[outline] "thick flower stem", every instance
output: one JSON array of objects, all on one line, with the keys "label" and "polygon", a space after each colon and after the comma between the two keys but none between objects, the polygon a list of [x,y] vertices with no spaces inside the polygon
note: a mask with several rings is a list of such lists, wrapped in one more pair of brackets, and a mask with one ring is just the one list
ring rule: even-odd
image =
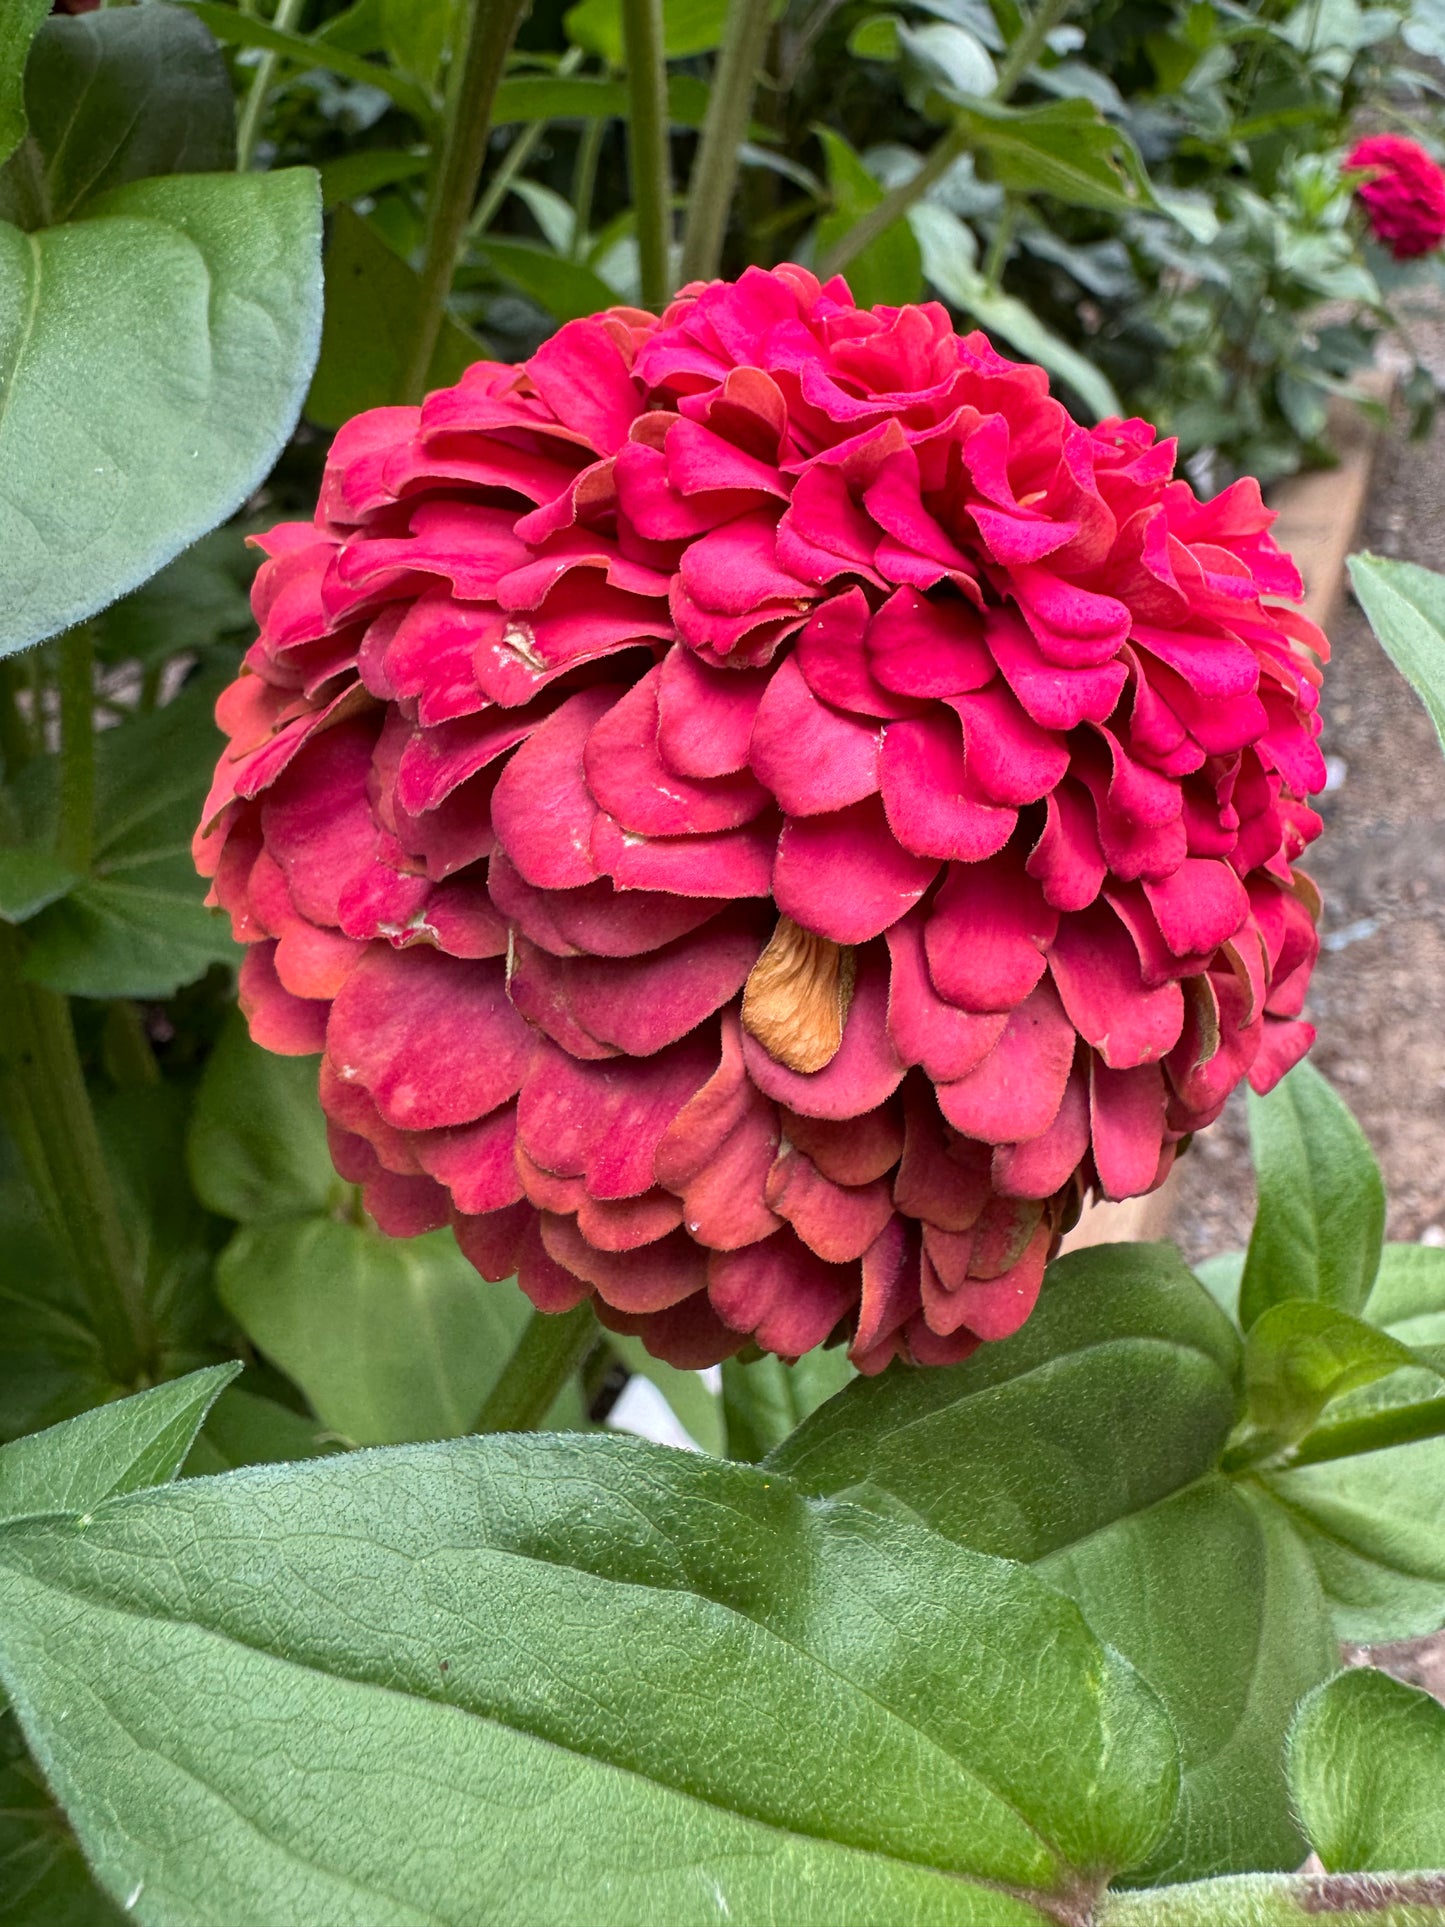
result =
[{"label": "thick flower stem", "polygon": [[[894,187],[843,236],[818,263],[818,273],[825,279],[843,269],[899,219],[968,151],[968,133],[958,124],[939,138],[914,176]],[[1012,95],[1044,47],[1048,36],[1069,11],[1074,0],[1041,0],[1001,67],[991,99],[1002,105]]]},{"label": "thick flower stem", "polygon": [[628,130],[629,167],[639,253],[641,299],[644,306],[660,311],[670,294],[671,189],[668,144],[668,114],[661,0],[622,0],[622,15],[631,113]]},{"label": "thick flower stem", "polygon": [[1091,1927],[1225,1927],[1225,1923],[1248,1923],[1248,1927],[1305,1927],[1305,1923],[1327,1921],[1338,1927],[1438,1927],[1445,1898],[1445,1875],[1431,1872],[1387,1874],[1241,1875],[1136,1892],[1107,1893],[1096,1907]]},{"label": "thick flower stem", "polygon": [[533,1313],[496,1385],[484,1403],[474,1428],[478,1433],[533,1430],[542,1422],[564,1385],[596,1343],[599,1333],[590,1302],[586,1301],[564,1314]]},{"label": "thick flower stem", "polygon": [[[280,56],[272,49],[262,53],[256,67],[238,123],[236,147],[236,172],[248,172],[253,162],[267,99],[274,83]],[[271,24],[279,31],[293,32],[298,28],[306,0],[280,0]]]},{"label": "thick flower stem", "polygon": [[719,270],[728,218],[738,174],[738,150],[746,136],[758,74],[764,58],[772,9],[771,0],[731,0],[705,122],[691,173],[679,277],[681,283],[714,278]]},{"label": "thick flower stem", "polygon": [[1445,1395],[1317,1428],[1300,1443],[1287,1463],[1290,1467],[1350,1457],[1445,1435]]},{"label": "thick flower stem", "polygon": [[0,993],[7,1019],[0,1040],[0,1105],[38,1197],[71,1261],[108,1368],[119,1384],[134,1384],[146,1364],[150,1342],[149,1324],[137,1273],[105,1161],[78,1054],[67,999],[29,983],[21,975],[18,935],[0,926]]},{"label": "thick flower stem", "polygon": [[92,631],[83,624],[62,636],[59,643],[58,685],[60,716],[60,791],[55,855],[78,875],[89,870],[92,855],[94,803],[94,656]]},{"label": "thick flower stem", "polygon": [[432,184],[420,281],[417,320],[399,400],[417,403],[423,396],[459,254],[473,208],[489,132],[491,107],[516,33],[530,0],[473,0],[459,77],[449,97],[441,150]]}]

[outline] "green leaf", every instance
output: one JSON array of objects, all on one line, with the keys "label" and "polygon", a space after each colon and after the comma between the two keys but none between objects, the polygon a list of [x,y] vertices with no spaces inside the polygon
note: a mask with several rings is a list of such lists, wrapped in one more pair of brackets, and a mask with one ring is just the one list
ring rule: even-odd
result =
[{"label": "green leaf", "polygon": [[20,142],[26,131],[24,99],[24,74],[31,43],[50,12],[51,0],[7,0],[0,8],[0,161],[6,159]]},{"label": "green leaf", "polygon": [[456,24],[457,0],[381,0],[380,15],[385,48],[394,65],[417,80],[430,94],[435,92]]},{"label": "green leaf", "polygon": [[[204,889],[190,856],[190,842],[210,781],[219,742],[210,719],[220,679],[205,676],[164,707],[99,734],[96,741],[96,820],[99,831],[91,875],[27,923],[26,975],[34,981],[70,994],[99,997],[167,996],[217,962],[233,961],[238,954],[226,919],[204,907]],[[53,803],[54,763],[31,765],[36,791],[45,786]]]},{"label": "green leaf", "polygon": [[169,1482],[175,1477],[216,1398],[242,1367],[230,1362],[190,1374],[135,1397],[87,1411],[56,1426],[0,1447],[0,1522],[47,1514],[86,1512],[107,1499]]},{"label": "green leaf", "polygon": [[28,236],[0,224],[0,380],[7,398],[0,424],[0,654],[21,648],[80,621],[144,580],[240,505],[269,470],[294,425],[315,354],[320,317],[319,200],[313,173],[297,169],[256,175],[182,176],[132,183],[91,204],[85,220]]},{"label": "green leaf", "polygon": [[1082,1910],[1112,1870],[1149,1852],[1174,1803],[1173,1736],[1153,1694],[1089,1632],[1075,1606],[1021,1570],[965,1551],[909,1523],[810,1502],[777,1475],[620,1439],[479,1438],[185,1482],[70,1518],[0,1528],[0,1677],[102,1883],[143,1923],[442,1927],[505,1918],[545,1927],[785,1921],[791,1927],[1040,1927]]},{"label": "green leaf", "polygon": [[1267,1308],[1249,1330],[1245,1355],[1246,1412],[1256,1428],[1284,1444],[1294,1442],[1309,1431],[1331,1400],[1416,1362],[1409,1347],[1372,1325],[1329,1304],[1290,1299]]},{"label": "green leaf", "polygon": [[0,1866],[5,1872],[0,1891],[0,1927],[120,1927],[127,1917],[94,1884],[72,1833],[30,1758],[13,1713],[0,1710]]},{"label": "green leaf", "polygon": [[892,12],[867,15],[852,29],[847,42],[848,51],[856,58],[892,63],[899,58],[901,18]]},{"label": "green leaf", "polygon": [[1365,1304],[1378,1265],[1383,1241],[1385,1210],[1383,1182],[1368,1143],[1347,1107],[1310,1063],[1299,1064],[1265,1099],[1249,1093],[1250,1134],[1260,1197],[1241,1284],[1240,1319],[1246,1331],[1270,1305],[1289,1299],[1313,1300],[1355,1313]]},{"label": "green leaf", "polygon": [[1139,209],[1152,204],[1152,193],[1136,150],[1123,130],[1103,118],[1091,102],[1077,98],[1020,109],[982,101],[954,108],[954,115],[968,133],[971,150],[987,157],[995,181],[1018,193],[1047,193],[1067,204],[1113,212]]},{"label": "green leaf", "polygon": [[560,322],[594,314],[615,304],[614,291],[592,269],[529,242],[497,238],[489,234],[481,245],[480,254],[501,277],[521,289]]},{"label": "green leaf", "polygon": [[[14,1170],[0,1177],[0,1221],[6,1229],[0,1243],[0,1439],[11,1438],[54,1423],[116,1395],[66,1257],[61,1253],[48,1226],[42,1222],[27,1181]],[[0,1168],[12,1157],[7,1142],[0,1137]]]},{"label": "green leaf", "polygon": [[1303,1851],[1290,1817],[1280,1757],[1284,1733],[1299,1694],[1327,1674],[1335,1659],[1318,1582],[1304,1553],[1269,1508],[1223,1479],[1215,1468],[1237,1413],[1241,1347],[1235,1330],[1169,1245],[1094,1246],[1051,1265],[1038,1307],[1019,1333],[954,1368],[858,1379],[813,1416],[767,1463],[813,1491],[907,1513],[962,1544],[1031,1563],[1079,1601],[1097,1634],[1128,1656],[1161,1695],[1180,1733],[1184,1776],[1179,1813],[1142,1873],[1177,1880],[1241,1868],[1296,1865]]},{"label": "green leaf", "polygon": [[[373,225],[343,204],[334,214],[325,265],[326,304],[319,359],[305,405],[307,417],[321,426],[335,428],[358,412],[395,402],[420,308],[420,280],[415,270],[392,250]],[[455,383],[466,367],[484,355],[481,344],[450,316],[445,316],[428,375],[428,388]]]},{"label": "green leaf", "polygon": [[1124,414],[1123,407],[1108,378],[1076,350],[1046,327],[1022,301],[991,286],[974,264],[974,235],[956,215],[936,203],[922,202],[909,211],[909,223],[920,245],[924,274],[950,304],[1024,356],[1069,385],[1095,419]]},{"label": "green leaf", "polygon": [[254,1045],[240,1011],[231,1011],[204,1069],[188,1131],[187,1162],[196,1195],[209,1210],[244,1223],[264,1222],[326,1211],[347,1195],[347,1187],[338,1179],[327,1148],[326,1126],[317,1095],[317,1067],[314,1058],[282,1057]]},{"label": "green leaf", "polygon": [[[685,58],[712,51],[721,46],[728,13],[728,0],[662,0],[664,54],[667,60]],[[619,0],[582,0],[564,15],[564,26],[568,39],[575,45],[603,57],[611,67],[626,70],[626,54]]]},{"label": "green leaf", "polygon": [[[866,307],[880,303],[904,305],[917,299],[923,287],[920,249],[907,220],[901,217],[853,258],[846,271],[857,304]],[[818,256],[825,255],[868,211],[882,201],[884,190],[846,140],[830,128],[820,126],[815,129],[824,149],[833,210],[816,224],[815,243]]]},{"label": "green leaf", "polygon": [[68,893],[80,877],[48,849],[35,847],[0,848],[0,921],[15,924],[23,923]]},{"label": "green leaf", "polygon": [[320,1216],[249,1225],[236,1234],[217,1262],[217,1284],[223,1301],[255,1344],[299,1385],[326,1426],[361,1445],[453,1436],[470,1429],[530,1310],[516,1287],[487,1284],[463,1258],[449,1230],[410,1240],[391,1240],[369,1227]]},{"label": "green leaf", "polygon": [[36,36],[24,77],[29,136],[0,174],[0,218],[30,230],[69,221],[99,196],[128,182],[159,175],[226,171],[235,165],[235,105],[224,58],[206,27],[183,9],[152,0],[150,5],[49,19]]},{"label": "green leaf", "polygon": [[138,662],[150,668],[182,654],[208,659],[233,672],[237,650],[228,642],[222,655],[217,650],[225,638],[250,640],[255,628],[246,591],[260,557],[245,547],[245,529],[233,522],[206,535],[138,589],[106,609],[95,621],[96,654],[103,663]]},{"label": "green leaf", "polygon": [[1382,647],[1422,699],[1445,747],[1445,576],[1416,564],[1363,553],[1348,558],[1353,589]]},{"label": "green leaf", "polygon": [[194,1443],[182,1469],[182,1476],[206,1476],[248,1465],[290,1462],[321,1456],[338,1449],[335,1443],[327,1440],[315,1419],[304,1416],[275,1401],[232,1385],[222,1392]]},{"label": "green leaf", "polygon": [[427,154],[387,149],[361,149],[322,163],[319,167],[323,206],[328,211],[344,203],[376,193],[380,189],[425,172],[429,163]]},{"label": "green leaf", "polygon": [[1289,1772],[1301,1818],[1316,1853],[1331,1872],[1445,1867],[1445,1707],[1426,1693],[1372,1669],[1360,1668],[1337,1675],[1305,1701],[1289,1742]]},{"label": "green leaf", "polygon": [[856,1376],[842,1348],[814,1350],[790,1364],[775,1356],[765,1356],[746,1364],[734,1359],[723,1364],[723,1394],[728,1456],[757,1462],[783,1443],[803,1421]]},{"label": "green leaf", "polygon": [[1411,1348],[1422,1361],[1437,1369],[1445,1368],[1445,1249],[1406,1243],[1392,1243],[1384,1245],[1379,1268],[1363,1313],[1371,1321]]},{"label": "green leaf", "polygon": [[343,78],[379,89],[424,126],[429,126],[435,118],[435,109],[424,87],[389,67],[344,50],[334,40],[317,35],[314,39],[275,27],[262,20],[214,0],[186,0],[186,5],[221,42],[283,54],[300,72],[327,70]]},{"label": "green leaf", "polygon": [[921,106],[930,94],[940,96],[945,103],[956,103],[990,95],[998,82],[993,60],[976,35],[954,22],[929,22],[915,29],[903,24],[897,28],[898,47],[904,64],[905,85],[910,97]]}]

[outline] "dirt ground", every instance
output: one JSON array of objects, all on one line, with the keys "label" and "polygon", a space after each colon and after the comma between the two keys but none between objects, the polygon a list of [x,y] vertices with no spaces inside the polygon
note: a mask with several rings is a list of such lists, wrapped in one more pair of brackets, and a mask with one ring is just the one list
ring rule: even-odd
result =
[{"label": "dirt ground", "polygon": [[[1350,1104],[1380,1160],[1389,1199],[1388,1238],[1445,1244],[1445,762],[1426,712],[1379,648],[1354,600],[1346,595],[1330,627],[1334,656],[1323,691],[1323,741],[1330,786],[1318,804],[1327,827],[1306,862],[1324,892],[1323,945],[1307,1010],[1320,1032],[1314,1060]],[[1445,570],[1445,421],[1443,415],[1427,442],[1391,438],[1379,451],[1358,546]],[[1171,1232],[1192,1262],[1246,1243],[1253,1211],[1254,1186],[1241,1093],[1182,1162]],[[1374,1663],[1445,1698],[1445,1635],[1386,1648],[1348,1650],[1347,1658]],[[1432,319],[1418,339],[1437,376],[1445,377],[1445,322]]]}]

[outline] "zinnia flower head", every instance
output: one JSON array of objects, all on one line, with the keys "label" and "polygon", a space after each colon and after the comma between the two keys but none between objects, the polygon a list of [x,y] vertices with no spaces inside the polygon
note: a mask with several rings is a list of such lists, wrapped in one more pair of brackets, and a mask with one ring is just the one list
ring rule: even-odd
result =
[{"label": "zinnia flower head", "polygon": [[337,434],[314,521],[273,529],[254,595],[260,637],[217,711],[229,739],[195,850],[247,951],[240,992],[256,1040],[277,1052],[318,1052],[335,1162],[388,1232],[451,1225],[477,1270],[558,1311],[593,1294],[599,1317],[680,1365],[703,1365],[752,1342],[789,1358],[842,1335],[859,1367],[954,1361],[1027,1318],[1047,1260],[1090,1189],[1116,1199],[1148,1191],[1244,1076],[1264,1090],[1309,1048],[1300,1010],[1316,949],[1314,888],[1291,865],[1317,831],[1319,631],[1278,599],[1301,593],[1252,480],[1202,504],[1143,421],[1075,424],[1036,368],[1009,363],[934,306],[858,310],[844,285],[789,267],[685,290],[661,319],[624,309],[568,324],[522,366],[481,363],[421,405],[368,412]]},{"label": "zinnia flower head", "polygon": [[1423,147],[1405,136],[1381,133],[1361,139],[1346,158],[1347,169],[1368,171],[1355,190],[1364,208],[1372,231],[1397,259],[1411,259],[1431,251],[1445,241],[1445,171]]}]

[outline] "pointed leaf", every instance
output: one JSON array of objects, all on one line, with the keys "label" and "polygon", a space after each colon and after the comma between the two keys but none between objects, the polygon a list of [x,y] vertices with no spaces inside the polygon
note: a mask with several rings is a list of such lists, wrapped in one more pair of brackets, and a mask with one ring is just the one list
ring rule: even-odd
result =
[{"label": "pointed leaf", "polygon": [[1291,1737],[1288,1757],[1291,1783],[1309,1839],[1328,1871],[1445,1868],[1445,1707],[1426,1693],[1372,1669],[1362,1668],[1339,1674],[1305,1701]]},{"label": "pointed leaf", "polygon": [[1377,637],[1387,654],[1421,697],[1445,746],[1445,576],[1415,564],[1361,553],[1348,559],[1353,587]]},{"label": "pointed leaf", "polygon": [[1255,1427],[1285,1444],[1303,1438],[1333,1399],[1417,1363],[1409,1347],[1374,1326],[1331,1305],[1293,1299],[1269,1307],[1250,1328],[1244,1356],[1247,1413]]}]

